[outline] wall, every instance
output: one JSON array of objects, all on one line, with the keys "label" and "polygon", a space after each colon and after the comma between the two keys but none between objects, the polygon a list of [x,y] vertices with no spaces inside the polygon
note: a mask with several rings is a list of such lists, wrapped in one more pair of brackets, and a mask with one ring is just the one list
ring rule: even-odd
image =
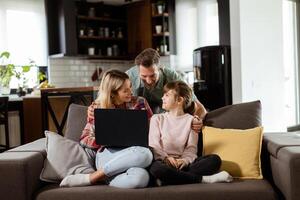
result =
[{"label": "wall", "polygon": [[[91,77],[95,70],[95,69],[100,67],[103,70],[102,75],[106,70],[113,69],[117,69],[123,71],[127,70],[134,65],[134,60],[123,61],[121,60],[96,60],[84,59],[73,57],[66,57],[62,58],[49,58],[49,79],[51,83],[57,87],[80,87],[95,86],[99,85],[99,82],[92,82]],[[161,58],[161,64],[168,67],[170,66],[170,58],[167,56]]]},{"label": "wall", "polygon": [[230,22],[231,34],[232,56],[232,74],[233,96],[233,103],[245,102],[259,99],[262,103],[262,118],[265,131],[281,131],[286,130],[283,119],[284,107],[284,99],[283,92],[284,92],[283,49],[282,0],[230,0]]},{"label": "wall", "polygon": [[102,75],[105,70],[111,69],[118,69],[122,71],[125,71],[133,65],[133,61],[119,61],[101,60],[97,60],[79,59],[72,57],[66,57],[62,58],[49,58],[49,78],[51,83],[57,87],[79,87],[94,86],[99,84],[99,82],[92,82],[91,77],[97,67],[103,69]]}]

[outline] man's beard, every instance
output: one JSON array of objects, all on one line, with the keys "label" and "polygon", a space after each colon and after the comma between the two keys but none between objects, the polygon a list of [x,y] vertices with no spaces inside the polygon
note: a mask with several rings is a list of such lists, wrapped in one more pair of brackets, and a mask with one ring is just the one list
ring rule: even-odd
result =
[{"label": "man's beard", "polygon": [[145,88],[149,89],[153,89],[155,87],[156,83],[154,83],[150,85],[145,82],[144,83]]}]

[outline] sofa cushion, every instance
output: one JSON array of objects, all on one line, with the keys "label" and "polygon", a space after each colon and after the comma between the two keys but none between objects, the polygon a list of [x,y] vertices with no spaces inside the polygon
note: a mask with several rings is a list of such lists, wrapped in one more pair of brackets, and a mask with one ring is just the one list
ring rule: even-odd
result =
[{"label": "sofa cushion", "polygon": [[94,172],[93,165],[93,161],[87,154],[84,149],[80,146],[78,142],[73,141],[63,137],[60,135],[49,131],[45,131],[46,139],[46,145],[47,157],[44,162],[44,167],[41,173],[40,178],[41,180],[49,182],[59,182],[68,175],[80,173],[89,173]]},{"label": "sofa cushion", "polygon": [[218,128],[241,129],[247,129],[256,127],[261,126],[261,102],[259,101],[252,101],[254,102],[249,102],[231,105],[220,108],[207,113],[207,114],[204,120],[204,125],[213,127]]},{"label": "sofa cushion", "polygon": [[139,189],[123,189],[102,185],[84,187],[60,188],[55,185],[47,186],[37,193],[36,200],[70,199],[75,200],[93,200],[97,199],[106,200],[140,200],[138,199],[147,200],[165,200],[169,199],[176,200],[218,200],[223,199],[232,200],[236,199],[251,200],[275,200],[277,196],[272,187],[266,180],[241,180],[230,183],[198,184],[188,184],[184,185],[156,187]]},{"label": "sofa cushion", "polygon": [[222,160],[221,170],[224,170],[231,174],[234,178],[251,179],[262,179],[261,166],[260,157],[262,141],[262,127],[258,127],[251,129],[242,130],[238,129],[222,129],[210,127],[205,126],[202,131],[203,133],[203,144],[204,148],[203,153],[204,155],[215,154],[219,155]]},{"label": "sofa cushion", "polygon": [[66,124],[66,128],[65,137],[74,141],[79,141],[80,137],[85,126],[87,121],[87,108],[89,107],[85,106],[76,104],[72,104],[69,106],[68,115],[68,116]]}]

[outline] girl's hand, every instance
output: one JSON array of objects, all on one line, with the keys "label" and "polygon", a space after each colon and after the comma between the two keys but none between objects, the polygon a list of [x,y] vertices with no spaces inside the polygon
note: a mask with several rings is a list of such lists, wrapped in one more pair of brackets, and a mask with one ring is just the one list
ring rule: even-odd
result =
[{"label": "girl's hand", "polygon": [[178,170],[178,165],[176,159],[172,157],[167,157],[164,159],[164,163],[171,167],[177,168]]},{"label": "girl's hand", "polygon": [[203,125],[203,123],[202,119],[201,119],[196,115],[195,115],[193,120],[192,123],[191,128],[195,133],[199,133]]},{"label": "girl's hand", "polygon": [[180,170],[187,166],[187,165],[184,161],[183,159],[182,159],[178,159],[176,160],[177,162],[178,168],[176,168]]}]

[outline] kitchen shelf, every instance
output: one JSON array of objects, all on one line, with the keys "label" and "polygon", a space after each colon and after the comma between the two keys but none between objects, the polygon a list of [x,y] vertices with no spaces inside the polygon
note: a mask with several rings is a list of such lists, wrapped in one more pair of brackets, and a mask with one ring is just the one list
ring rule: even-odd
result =
[{"label": "kitchen shelf", "polygon": [[80,36],[77,38],[85,40],[102,40],[117,41],[125,41],[128,39],[124,38],[119,38],[107,37],[91,36]]},{"label": "kitchen shelf", "polygon": [[92,20],[96,21],[109,22],[122,23],[126,23],[126,21],[121,19],[106,18],[104,17],[91,17],[82,15],[78,15],[77,17],[78,19],[87,20]]},{"label": "kitchen shelf", "polygon": [[153,37],[159,37],[168,36],[171,34],[169,32],[166,32],[162,33],[158,33],[160,34],[155,33],[154,32]]},{"label": "kitchen shelf", "polygon": [[165,13],[161,14],[156,14],[152,15],[153,18],[160,17],[169,17],[169,14],[168,13]]},{"label": "kitchen shelf", "polygon": [[[93,59],[123,59],[126,57],[123,55],[128,55],[128,51],[127,18],[126,11],[125,7],[119,6],[107,5],[100,2],[96,2],[76,1],[77,10],[76,21],[77,37],[78,55],[88,56],[88,58]],[[93,56],[89,56],[90,54],[94,54]]]},{"label": "kitchen shelf", "polygon": [[[173,0],[165,0],[161,1],[155,0],[151,0],[151,7],[152,35],[151,33],[152,39],[152,47],[158,51],[160,55],[165,56],[171,55],[169,53],[176,54],[176,43],[174,26],[175,22],[175,1]],[[163,8],[161,10],[160,8],[161,4]]]},{"label": "kitchen shelf", "polygon": [[94,59],[104,59],[111,60],[109,59],[114,60],[128,60],[130,59],[129,56],[111,56],[95,55],[77,55],[83,58]]}]

